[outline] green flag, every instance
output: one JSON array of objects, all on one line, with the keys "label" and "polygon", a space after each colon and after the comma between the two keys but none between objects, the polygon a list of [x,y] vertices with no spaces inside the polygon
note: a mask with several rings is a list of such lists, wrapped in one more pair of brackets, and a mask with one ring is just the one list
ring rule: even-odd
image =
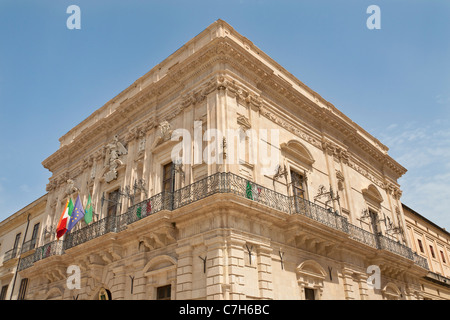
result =
[{"label": "green flag", "polygon": [[252,186],[249,181],[247,181],[246,192],[246,198],[253,200]]},{"label": "green flag", "polygon": [[137,208],[136,215],[138,218],[139,219],[141,219],[141,215],[142,207],[138,206],[140,207]]},{"label": "green flag", "polygon": [[87,204],[85,208],[85,215],[84,217],[86,224],[90,224],[88,223],[92,222],[93,216],[93,206],[91,202],[91,195],[89,194],[88,200]]}]

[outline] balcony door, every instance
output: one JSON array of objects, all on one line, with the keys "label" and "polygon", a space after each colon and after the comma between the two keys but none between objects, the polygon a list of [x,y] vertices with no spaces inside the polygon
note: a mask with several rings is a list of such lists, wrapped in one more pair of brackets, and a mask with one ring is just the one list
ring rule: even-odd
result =
[{"label": "balcony door", "polygon": [[174,192],[174,186],[175,188],[174,179],[174,166],[172,162],[169,163],[163,166],[163,180],[162,191],[165,192]]},{"label": "balcony door", "polygon": [[304,201],[306,197],[305,188],[305,180],[304,175],[301,174],[295,171],[291,170],[290,172],[291,178],[291,182],[292,192],[294,197],[294,201],[296,212],[304,214],[306,213],[306,202]]}]

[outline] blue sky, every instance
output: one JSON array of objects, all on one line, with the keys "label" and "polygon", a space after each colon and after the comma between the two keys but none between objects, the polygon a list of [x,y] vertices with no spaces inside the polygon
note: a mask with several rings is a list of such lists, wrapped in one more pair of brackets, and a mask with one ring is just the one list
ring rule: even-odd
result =
[{"label": "blue sky", "polygon": [[[389,154],[409,170],[400,180],[404,203],[437,224],[450,231],[450,1],[406,1],[266,1],[262,0],[220,1],[128,1],[0,0],[0,186],[0,221],[44,194],[50,173],[40,163],[58,149],[60,137],[217,19],[223,19],[303,82],[322,96],[390,148]],[[366,25],[368,5],[379,5],[381,12],[381,30],[369,30]],[[66,8],[77,4],[81,10],[81,30],[68,30]]]}]

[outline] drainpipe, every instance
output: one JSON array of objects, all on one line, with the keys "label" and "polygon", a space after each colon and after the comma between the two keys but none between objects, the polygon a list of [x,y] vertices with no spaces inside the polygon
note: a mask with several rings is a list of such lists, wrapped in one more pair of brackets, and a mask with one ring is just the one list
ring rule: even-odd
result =
[{"label": "drainpipe", "polygon": [[[19,253],[19,257],[17,265],[14,276],[13,284],[10,296],[10,300],[12,300],[12,298],[15,286],[18,271],[19,265],[20,267],[21,253]],[[27,224],[24,236],[22,243],[22,245],[20,248],[21,251],[25,242],[26,237],[30,221],[30,214],[28,214],[27,220]]]}]

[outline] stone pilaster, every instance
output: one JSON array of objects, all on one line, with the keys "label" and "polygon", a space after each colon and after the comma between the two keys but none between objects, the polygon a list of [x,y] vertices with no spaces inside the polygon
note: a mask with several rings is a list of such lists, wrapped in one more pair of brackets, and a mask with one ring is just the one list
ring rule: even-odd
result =
[{"label": "stone pilaster", "polygon": [[353,280],[353,270],[348,269],[343,267],[341,276],[343,280],[344,292],[344,296],[346,300],[353,300],[355,299],[354,295]]},{"label": "stone pilaster", "polygon": [[186,245],[175,249],[178,256],[177,273],[177,280],[176,291],[177,299],[191,299],[192,297],[193,268],[193,254],[192,256],[193,249],[191,245]]},{"label": "stone pilaster", "polygon": [[224,267],[224,239],[221,237],[215,237],[204,242],[207,247],[207,265],[206,298],[209,299],[216,300],[223,299]]},{"label": "stone pilaster", "polygon": [[124,300],[125,298],[126,282],[126,278],[127,276],[125,272],[125,268],[122,266],[113,269],[114,276],[112,280],[113,281],[112,285],[110,289],[112,296],[114,300]]},{"label": "stone pilaster", "polygon": [[230,292],[229,299],[237,300],[244,299],[245,295],[243,291],[245,283],[244,276],[244,253],[243,249],[245,241],[238,239],[230,239],[228,242],[228,263],[227,267],[229,283],[230,287]]},{"label": "stone pilaster", "polygon": [[257,258],[258,278],[258,282],[260,293],[260,297],[264,299],[274,299],[273,287],[272,282],[273,282],[272,271],[272,261],[271,257],[272,249],[267,246],[259,246],[257,249]]},{"label": "stone pilaster", "polygon": [[363,273],[358,273],[357,277],[359,290],[360,298],[362,300],[367,300],[369,299],[368,288],[369,290],[367,283],[368,275]]}]

